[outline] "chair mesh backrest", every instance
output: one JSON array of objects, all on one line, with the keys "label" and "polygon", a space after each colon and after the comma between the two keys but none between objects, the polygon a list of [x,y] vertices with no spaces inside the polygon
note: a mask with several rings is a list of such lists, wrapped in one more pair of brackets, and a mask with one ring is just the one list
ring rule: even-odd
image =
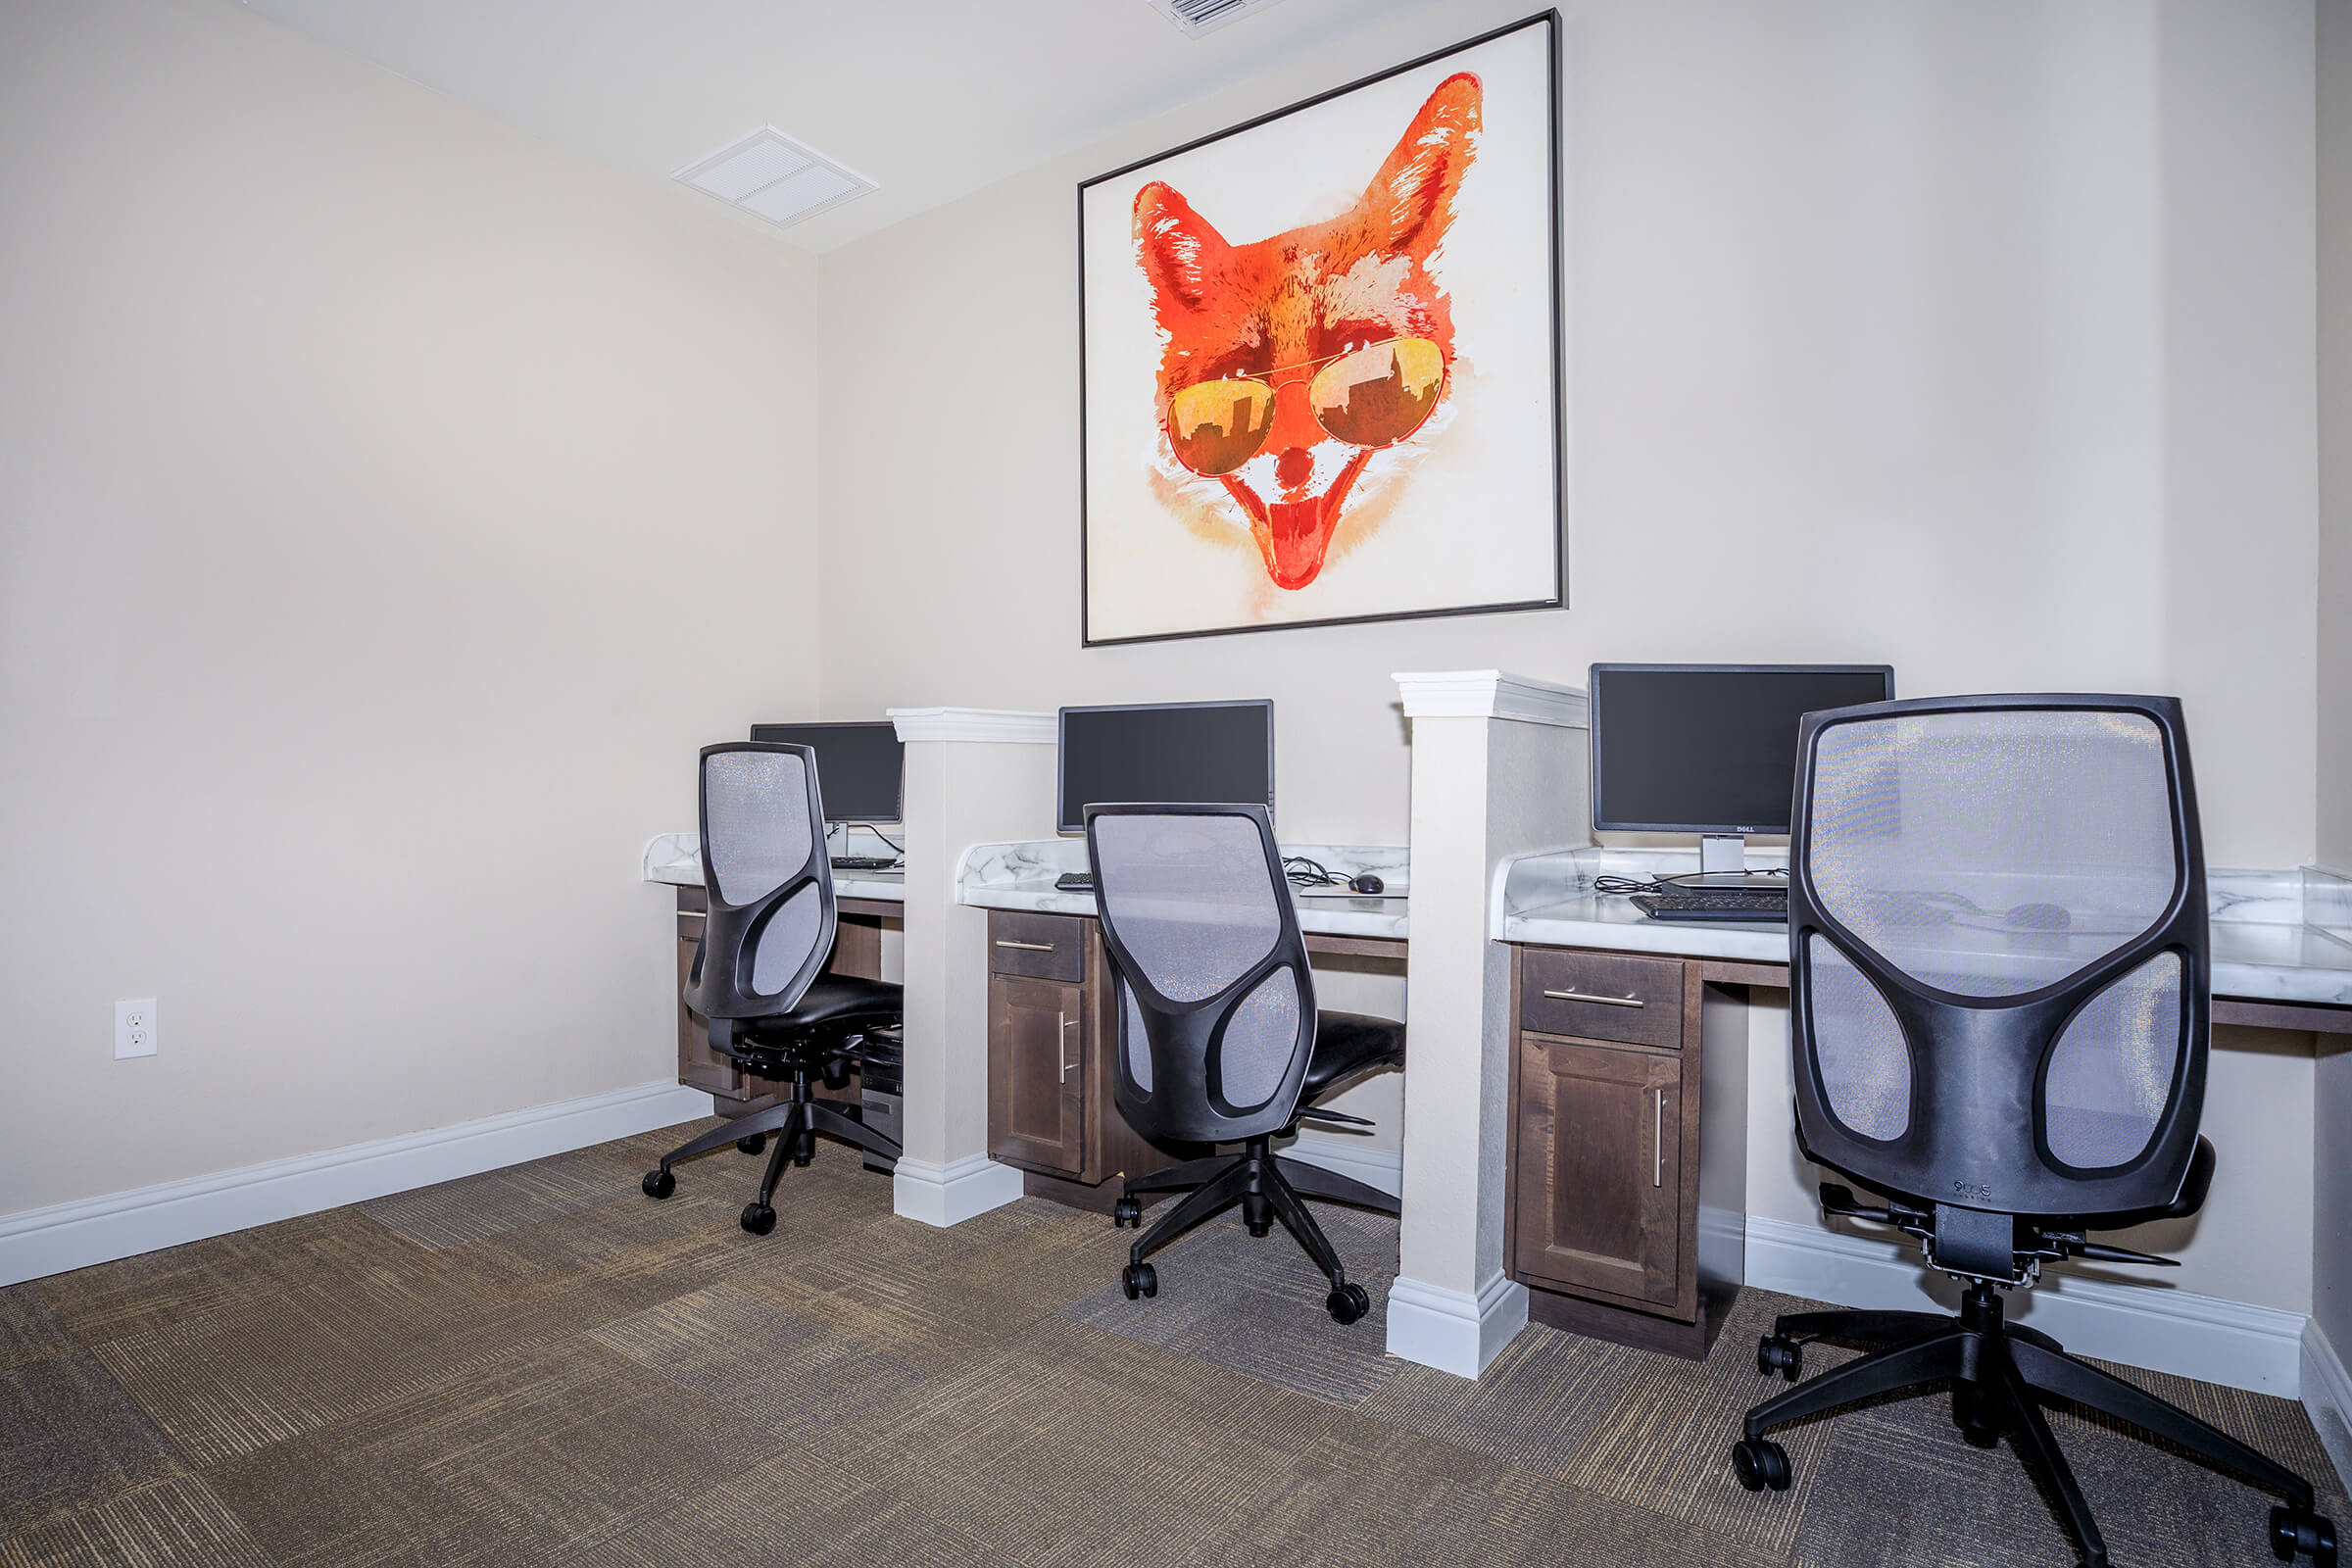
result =
[{"label": "chair mesh backrest", "polygon": [[1817,934],[1810,939],[1810,1010],[1821,1061],[1824,1095],[1838,1119],[1861,1135],[1884,1141],[1899,1137],[1909,1129],[1912,1068],[1903,1034],[1893,1012],[1873,982]]},{"label": "chair mesh backrest", "polygon": [[750,905],[784,883],[808,862],[811,846],[808,773],[798,754],[729,750],[706,757],[704,779],[707,848],[721,896],[731,905]]},{"label": "chair mesh backrest", "polygon": [[2053,1153],[2068,1164],[2088,1169],[2117,1166],[2136,1157],[2153,1134],[2170,1096],[2180,1033],[2183,981],[2179,956],[2165,952],[2146,961],[2100,991],[2063,1030],[2048,1061],[2045,1094],[2047,1139]]},{"label": "chair mesh backrest", "polygon": [[[1886,714],[1833,722],[1821,729],[1813,756],[1804,862],[1818,907],[1909,981],[1962,998],[2014,999],[2071,980],[2165,922],[2182,882],[2164,732],[2146,713],[2083,708],[1984,709]],[[2134,1159],[2156,1136],[2185,1049],[2183,964],[2169,951],[2149,958],[2085,1000],[2048,1050],[2039,1105],[2051,1154],[2079,1169],[2110,1169]],[[1909,1129],[1915,1053],[1879,986],[1817,931],[1806,938],[1810,1034],[1824,1101],[1838,1123],[1869,1139],[1897,1140]]]},{"label": "chair mesh backrest", "polygon": [[1904,714],[1834,724],[1821,734],[1814,766],[1808,867],[1822,909],[1910,978],[1947,992],[1986,998],[2015,996],[2062,981],[2146,932],[2166,912],[2180,880],[2162,731],[2143,714],[2082,710],[1992,710]]},{"label": "chair mesh backrest", "polygon": [[[1099,905],[1145,980],[1170,1002],[1198,1002],[1216,997],[1266,959],[1282,935],[1282,890],[1275,884],[1256,821],[1249,815],[1202,813],[1139,814],[1105,813],[1093,818]],[[1275,1093],[1302,1044],[1298,981],[1287,968],[1272,971],[1231,1011],[1214,1063],[1224,1099],[1238,1108],[1261,1104]],[[1139,1087],[1151,1088],[1152,1070],[1140,1010],[1131,996],[1125,1004],[1124,1059]]]},{"label": "chair mesh backrest", "polygon": [[[707,849],[717,895],[730,905],[748,906],[763,898],[806,868],[816,841],[811,778],[802,757],[794,752],[721,751],[706,757],[703,785]],[[762,995],[781,994],[808,963],[824,935],[822,893],[813,883],[804,887],[779,906],[750,940],[750,990]]]}]

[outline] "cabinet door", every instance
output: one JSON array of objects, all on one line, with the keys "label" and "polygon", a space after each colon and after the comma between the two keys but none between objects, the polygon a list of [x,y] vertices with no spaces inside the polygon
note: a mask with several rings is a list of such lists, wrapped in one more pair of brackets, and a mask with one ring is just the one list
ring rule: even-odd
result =
[{"label": "cabinet door", "polygon": [[[679,1076],[682,1084],[734,1100],[742,1096],[742,1074],[733,1062],[710,1053],[706,1023],[680,1001],[678,1004],[679,1052]],[[682,999],[701,942],[704,916],[681,912],[677,918],[678,945],[677,959],[678,988]]]},{"label": "cabinet door", "polygon": [[1079,986],[999,974],[990,980],[989,1071],[989,1125],[991,1157],[1047,1173],[1076,1176],[1084,1169],[1086,1155],[1084,1130],[1086,1032],[1084,989]]},{"label": "cabinet door", "polygon": [[1607,1293],[1634,1300],[1675,1306],[1681,1282],[1682,1060],[1674,1054],[1522,1035],[1514,1205],[1516,1271],[1543,1283]]}]

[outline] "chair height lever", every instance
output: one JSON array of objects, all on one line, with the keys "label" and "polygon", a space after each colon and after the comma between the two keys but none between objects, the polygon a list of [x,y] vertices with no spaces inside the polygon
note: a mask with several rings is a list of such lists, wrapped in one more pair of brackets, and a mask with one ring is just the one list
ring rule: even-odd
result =
[{"label": "chair height lever", "polygon": [[1823,1183],[1819,1191],[1820,1205],[1825,1213],[1846,1217],[1867,1219],[1889,1224],[1896,1223],[1891,1209],[1886,1207],[1871,1207],[1860,1204],[1852,1191],[1842,1184]]},{"label": "chair height lever", "polygon": [[2047,1232],[2044,1236],[2062,1255],[2077,1256],[2097,1261],[2117,1262],[2175,1267],[2180,1266],[2177,1258],[2149,1254],[2131,1250],[2089,1242],[2080,1233]]}]

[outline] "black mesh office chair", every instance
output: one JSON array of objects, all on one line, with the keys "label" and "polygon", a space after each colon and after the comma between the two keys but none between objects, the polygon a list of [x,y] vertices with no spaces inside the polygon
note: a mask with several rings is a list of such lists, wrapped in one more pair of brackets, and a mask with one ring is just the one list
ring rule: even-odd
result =
[{"label": "black mesh office chair", "polygon": [[1798,1378],[1804,1342],[1828,1338],[1885,1347],[1751,1409],[1733,1462],[1749,1491],[1789,1485],[1788,1458],[1765,1432],[1835,1406],[1951,1380],[1952,1419],[1967,1442],[1988,1448],[2004,1438],[2059,1505],[2086,1563],[2106,1563],[2105,1545],[2040,1407],[2060,1399],[2115,1416],[2287,1499],[2269,1516],[2274,1555],[2334,1565],[2335,1538],[2307,1482],[2216,1428],[2067,1353],[2046,1334],[2004,1322],[2002,1291],[2033,1284],[2043,1262],[2072,1256],[2149,1265],[2172,1261],[2087,1241],[2085,1233],[2195,1212],[2213,1177],[2213,1148],[2198,1135],[2210,1026],[2208,919],[2202,851],[2180,704],[2169,697],[2037,696],[1951,698],[1871,705],[1807,715],[1801,735],[1792,820],[1789,923],[1797,1140],[1806,1156],[1887,1196],[1885,1207],[1866,1207],[1841,1184],[1821,1187],[1824,1211],[1892,1224],[1923,1242],[1929,1263],[1965,1287],[1959,1314],[1839,1310],[1782,1316],[1758,1348],[1758,1371]]},{"label": "black mesh office chair", "polygon": [[666,1154],[640,1184],[647,1196],[664,1200],[676,1190],[672,1165],[729,1143],[757,1154],[771,1132],[778,1140],[755,1200],[741,1212],[742,1228],[761,1236],[775,1227],[772,1197],[786,1159],[808,1165],[820,1130],[895,1161],[900,1144],[859,1121],[858,1106],[810,1097],[811,1075],[843,1082],[849,1061],[897,1060],[898,1046],[875,1035],[900,1026],[903,990],[885,982],[824,972],[836,939],[837,913],[813,752],[804,745],[730,742],[701,752],[701,833],[708,905],[704,933],[683,997],[690,1010],[708,1021],[711,1048],[762,1078],[792,1082],[790,1097],[704,1134]]},{"label": "black mesh office chair", "polygon": [[1115,1102],[1132,1126],[1156,1143],[1242,1143],[1242,1152],[1196,1159],[1126,1182],[1113,1223],[1141,1227],[1140,1193],[1190,1194],[1133,1245],[1121,1281],[1128,1298],[1157,1295],[1156,1274],[1145,1256],[1189,1228],[1238,1201],[1252,1236],[1266,1236],[1279,1218],[1330,1280],[1326,1310],[1345,1325],[1370,1308],[1300,1198],[1313,1196],[1396,1214],[1397,1199],[1319,1166],[1274,1155],[1270,1139],[1295,1132],[1302,1117],[1364,1127],[1370,1123],[1312,1103],[1348,1078],[1404,1061],[1404,1032],[1397,1021],[1316,1009],[1310,967],[1264,806],[1102,805],[1086,808],[1085,822],[1104,944],[1111,957],[1120,1020]]}]

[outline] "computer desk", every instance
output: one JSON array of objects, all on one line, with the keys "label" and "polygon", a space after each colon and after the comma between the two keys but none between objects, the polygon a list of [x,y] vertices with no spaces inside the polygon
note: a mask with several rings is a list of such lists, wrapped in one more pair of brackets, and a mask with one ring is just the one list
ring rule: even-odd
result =
[{"label": "computer desk", "polygon": [[[1057,875],[1086,866],[1084,842],[1074,838],[978,846],[966,853],[956,880],[956,902],[988,910],[989,1157],[1022,1170],[1025,1192],[1078,1206],[1106,1209],[1119,1194],[1118,1178],[1174,1163],[1184,1155],[1152,1147],[1124,1122],[1112,1100],[1117,1017],[1094,892],[1063,892],[1054,885]],[[1306,856],[1342,876],[1372,870],[1388,885],[1380,898],[1293,890],[1294,905],[1308,954],[1401,961],[1407,956],[1406,853],[1396,847],[1284,846],[1285,856]]]},{"label": "computer desk", "polygon": [[[1591,849],[1506,860],[1494,881],[1488,936],[1511,947],[1509,1168],[1505,1200],[1505,1272],[1531,1290],[1530,1317],[1562,1328],[1686,1355],[1702,1355],[1746,1272],[1747,988],[1785,990],[1789,983],[1787,925],[1650,920],[1625,897],[1594,892],[1596,875],[1649,877],[1696,868],[1690,857]],[[2336,1035],[2352,1033],[2352,950],[2304,925],[2293,873],[2209,871],[2215,1024]]]}]

